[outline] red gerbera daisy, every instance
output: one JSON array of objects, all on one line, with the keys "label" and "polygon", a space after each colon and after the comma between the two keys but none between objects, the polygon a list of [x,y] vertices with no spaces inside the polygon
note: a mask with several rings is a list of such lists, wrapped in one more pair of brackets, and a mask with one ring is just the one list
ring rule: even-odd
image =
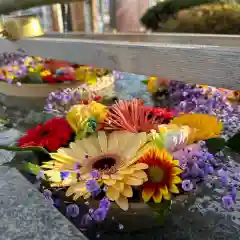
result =
[{"label": "red gerbera daisy", "polygon": [[179,191],[176,185],[177,184],[181,183],[181,179],[178,175],[183,171],[179,168],[179,164],[178,160],[174,160],[172,156],[165,150],[152,147],[139,159],[139,163],[144,163],[148,165],[148,169],[146,171],[148,177],[148,181],[144,183],[142,193],[142,197],[145,202],[148,202],[152,198],[155,203],[160,203],[163,198],[169,201],[171,197],[171,193],[177,194]]},{"label": "red gerbera daisy", "polygon": [[27,130],[26,135],[20,138],[19,140],[19,144],[17,144],[21,147],[36,146],[40,146],[45,148],[49,151],[54,151],[58,149],[58,148],[67,144],[71,137],[73,133],[72,129],[68,123],[65,118],[63,118],[55,117],[55,118],[48,120],[44,125],[40,124],[35,128]]}]

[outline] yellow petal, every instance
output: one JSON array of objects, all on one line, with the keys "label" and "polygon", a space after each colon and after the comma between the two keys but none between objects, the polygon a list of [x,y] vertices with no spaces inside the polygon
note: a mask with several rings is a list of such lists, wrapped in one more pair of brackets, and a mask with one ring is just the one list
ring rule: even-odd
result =
[{"label": "yellow petal", "polygon": [[177,166],[179,166],[179,160],[173,160],[173,162],[172,163]]},{"label": "yellow petal", "polygon": [[112,186],[115,188],[120,192],[122,192],[124,189],[124,183],[120,181],[118,181]]},{"label": "yellow petal", "polygon": [[86,199],[90,198],[92,194],[89,192],[88,192],[84,194],[83,197],[85,199]]},{"label": "yellow petal", "polygon": [[134,174],[132,173],[136,170],[133,168],[122,168],[124,169],[120,169],[119,172],[118,170],[119,174],[124,174],[122,175],[129,174]]},{"label": "yellow petal", "polygon": [[50,153],[51,158],[52,158],[58,161],[59,162],[65,163],[74,162],[74,159],[72,157],[65,155],[57,153]]},{"label": "yellow petal", "polygon": [[181,169],[177,167],[174,167],[172,168],[173,172],[174,175],[178,175],[182,173],[183,172],[182,169]]},{"label": "yellow petal", "polygon": [[169,189],[170,192],[178,194],[179,192],[179,191],[176,185],[174,184],[172,184]]},{"label": "yellow petal", "polygon": [[109,179],[111,177],[107,174],[103,174],[102,177],[102,179]]},{"label": "yellow petal", "polygon": [[80,192],[76,193],[73,197],[74,202],[75,201],[79,199],[79,198],[83,196],[84,193],[83,192]]},{"label": "yellow petal", "polygon": [[148,165],[144,163],[138,163],[133,166],[136,170],[141,170],[148,169]]},{"label": "yellow petal", "polygon": [[79,182],[69,187],[67,191],[66,192],[66,196],[68,196],[72,195],[72,194],[77,192],[81,192],[87,189],[85,189],[85,184],[82,180],[81,182]]},{"label": "yellow petal", "polygon": [[142,192],[142,200],[143,198],[144,202],[148,202],[151,198],[153,195],[155,191],[155,189],[154,185],[148,185],[146,184],[143,189]]},{"label": "yellow petal", "polygon": [[162,199],[162,195],[163,196],[161,191],[159,190],[161,189],[157,190],[153,196],[153,199],[155,203],[161,203]]},{"label": "yellow petal", "polygon": [[114,201],[118,199],[120,195],[119,191],[115,188],[111,186],[109,186],[107,191],[106,194],[106,196],[110,199],[108,200]]},{"label": "yellow petal", "polygon": [[109,186],[111,186],[115,184],[116,182],[116,180],[112,179],[103,179],[103,183],[104,183]]},{"label": "yellow petal", "polygon": [[102,152],[106,152],[107,150],[107,137],[105,132],[103,131],[99,131],[98,134],[98,139],[100,147]]},{"label": "yellow petal", "polygon": [[125,177],[123,175],[116,173],[117,174],[113,174],[112,173],[111,178],[117,180],[121,180]]},{"label": "yellow petal", "polygon": [[164,186],[164,188],[159,189],[162,194],[164,199],[169,200],[171,199],[171,195],[168,190],[167,186]]},{"label": "yellow petal", "polygon": [[128,185],[125,184],[124,186],[124,190],[122,191],[122,195],[124,195],[124,196],[129,198],[133,196],[133,194],[132,187]]},{"label": "yellow petal", "polygon": [[124,181],[126,184],[133,186],[139,186],[143,184],[143,180],[141,179],[129,176],[125,178]]},{"label": "yellow petal", "polygon": [[178,184],[182,182],[181,178],[178,176],[174,176],[172,182],[174,184]]},{"label": "yellow petal", "polygon": [[132,175],[132,176],[137,178],[146,179],[147,178],[147,174],[143,171],[141,170],[137,170],[139,171],[135,171]]},{"label": "yellow petal", "polygon": [[84,144],[84,148],[89,156],[92,157],[94,157],[100,154],[101,152],[100,145],[99,145],[97,137],[94,135],[92,135],[87,138],[83,138],[82,141],[83,146]]},{"label": "yellow petal", "polygon": [[116,201],[116,202],[122,210],[127,211],[129,207],[128,200],[127,198],[121,195]]}]

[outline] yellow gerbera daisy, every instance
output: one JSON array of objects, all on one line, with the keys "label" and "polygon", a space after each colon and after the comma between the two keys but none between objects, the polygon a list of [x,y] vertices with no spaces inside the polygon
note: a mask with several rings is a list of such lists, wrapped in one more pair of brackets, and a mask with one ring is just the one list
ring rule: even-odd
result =
[{"label": "yellow gerbera daisy", "polygon": [[[67,196],[74,194],[76,199],[86,193],[85,184],[87,180],[91,179],[91,172],[94,170],[98,170],[100,177],[100,181],[107,186],[106,195],[110,200],[115,201],[122,209],[127,210],[128,208],[128,198],[133,196],[132,186],[141,186],[147,179],[147,174],[142,170],[147,169],[147,165],[143,163],[136,163],[141,153],[140,149],[147,142],[147,134],[144,132],[138,133],[134,133],[122,131],[117,131],[107,134],[103,131],[99,131],[96,136],[95,134],[81,140],[78,140],[70,144],[70,148],[60,148],[57,153],[51,153],[50,155],[55,160],[47,162],[43,165],[43,168],[51,169],[45,172],[52,180],[61,181],[60,177],[56,178],[56,172],[54,172],[54,177],[52,171],[59,171],[58,176],[60,175],[60,171],[71,171],[69,183],[70,186],[67,192]],[[81,177],[78,181],[74,178],[76,163],[80,165],[79,170]]]},{"label": "yellow gerbera daisy", "polygon": [[155,147],[151,147],[137,162],[146,164],[149,166],[146,172],[148,177],[148,181],[144,183],[142,193],[142,197],[145,202],[148,202],[152,197],[155,203],[160,203],[163,198],[167,200],[171,200],[171,193],[177,194],[179,191],[176,185],[182,182],[181,178],[178,175],[183,171],[179,168],[179,164],[178,160],[173,160],[173,158],[166,150],[162,149],[161,150]]},{"label": "yellow gerbera daisy", "polygon": [[219,136],[223,128],[223,124],[214,116],[206,114],[184,114],[174,118],[170,123],[175,124],[181,126],[185,125],[189,126],[193,130],[189,139],[189,143],[191,143],[195,141],[205,140]]}]

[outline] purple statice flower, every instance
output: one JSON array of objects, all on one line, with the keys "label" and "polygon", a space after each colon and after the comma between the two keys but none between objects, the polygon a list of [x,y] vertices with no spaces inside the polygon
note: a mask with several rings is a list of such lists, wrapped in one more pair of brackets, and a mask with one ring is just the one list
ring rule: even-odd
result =
[{"label": "purple statice flower", "polygon": [[192,184],[191,180],[183,180],[182,185],[182,189],[187,192],[191,191],[193,188],[193,182]]},{"label": "purple statice flower", "polygon": [[93,212],[92,216],[93,220],[97,221],[95,222],[100,222],[104,221],[107,215],[108,211],[108,209],[104,208],[98,208]]},{"label": "purple statice flower", "polygon": [[90,225],[91,224],[93,220],[92,216],[88,213],[84,215],[81,220],[81,225],[82,227],[86,227]]},{"label": "purple statice flower", "polygon": [[37,180],[44,179],[44,171],[42,170],[41,169],[36,177]]},{"label": "purple statice flower", "polygon": [[87,190],[87,191],[92,193],[98,191],[99,189],[99,185],[95,179],[91,179],[93,180],[88,180],[85,185]]},{"label": "purple statice flower", "polygon": [[52,198],[52,192],[50,190],[46,189],[43,191],[44,200],[45,199],[48,203],[53,204],[54,204],[54,202]]},{"label": "purple statice flower", "polygon": [[236,202],[237,190],[236,186],[232,186],[231,193],[232,198],[234,202]]},{"label": "purple statice flower", "polygon": [[228,195],[224,196],[222,198],[223,207],[228,210],[232,209],[232,208],[234,204],[234,202],[232,196]]},{"label": "purple statice flower", "polygon": [[99,204],[99,208],[102,208],[109,209],[111,205],[111,203],[108,198],[104,198],[102,199],[101,199]]},{"label": "purple statice flower", "polygon": [[68,216],[72,217],[74,218],[78,216],[79,214],[79,209],[78,205],[74,204],[69,204],[66,208],[67,217]]},{"label": "purple statice flower", "polygon": [[67,179],[70,175],[70,171],[61,171],[60,174],[61,179],[63,180]]},{"label": "purple statice flower", "polygon": [[93,170],[90,174],[92,178],[96,179],[100,179],[101,177],[101,176],[98,170]]}]

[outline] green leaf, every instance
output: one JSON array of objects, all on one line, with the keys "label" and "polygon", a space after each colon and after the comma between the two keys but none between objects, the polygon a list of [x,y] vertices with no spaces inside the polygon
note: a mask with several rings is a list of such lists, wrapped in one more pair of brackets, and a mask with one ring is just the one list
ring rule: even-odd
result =
[{"label": "green leaf", "polygon": [[229,148],[238,153],[240,153],[240,132],[237,133],[232,137],[228,140],[226,144]]},{"label": "green leaf", "polygon": [[208,150],[210,153],[215,154],[220,151],[223,150],[224,146],[225,148],[226,142],[224,138],[220,138],[220,137],[218,138],[213,138],[206,140],[206,145],[208,149]]},{"label": "green leaf", "polygon": [[37,176],[41,170],[42,170],[40,166],[29,162],[25,162],[24,164],[23,162],[23,168],[22,170],[26,171],[33,174]]},{"label": "green leaf", "polygon": [[148,80],[142,80],[141,82],[146,85],[148,84]]},{"label": "green leaf", "polygon": [[39,152],[43,152],[47,154],[49,154],[49,152],[45,149],[42,147],[38,147],[34,146],[32,147],[24,147],[8,146],[0,145],[0,149],[6,150],[9,151],[22,152],[26,151]]},{"label": "green leaf", "polygon": [[21,82],[23,83],[36,84],[41,84],[43,83],[42,78],[39,72],[30,72],[23,78],[22,78]]},{"label": "green leaf", "polygon": [[154,203],[148,203],[148,206],[152,209],[153,213],[153,214],[156,218],[156,220],[157,220],[159,224],[163,224],[164,222],[165,217],[167,216],[170,210],[171,205],[171,201],[165,201],[163,202],[158,204]]}]

